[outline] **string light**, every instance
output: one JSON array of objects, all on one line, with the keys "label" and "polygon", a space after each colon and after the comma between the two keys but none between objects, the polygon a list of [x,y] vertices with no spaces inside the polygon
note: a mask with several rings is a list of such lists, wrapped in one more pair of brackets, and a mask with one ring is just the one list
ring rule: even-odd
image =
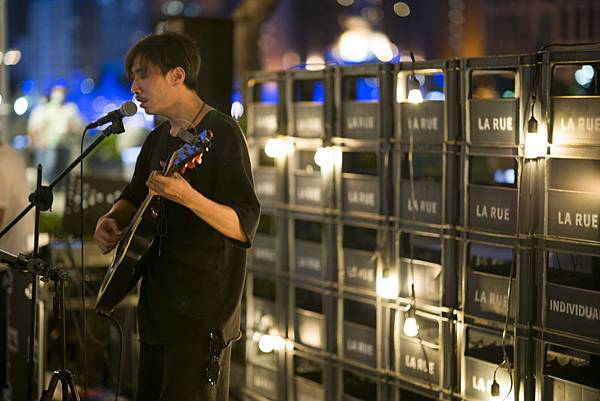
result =
[{"label": "string light", "polygon": [[408,99],[407,99],[409,103],[418,104],[423,102],[423,97],[421,91],[421,87],[419,82],[416,77],[414,67],[415,69],[415,61],[414,56],[412,51],[410,51],[410,55],[412,66],[412,72],[410,77],[409,86],[409,90]]},{"label": "string light", "polygon": [[423,96],[422,96],[420,84],[413,72],[409,84],[410,91],[409,89],[408,99],[407,99],[409,103],[418,104],[423,102]]},{"label": "string light", "polygon": [[276,138],[270,138],[265,145],[264,151],[266,155],[272,158],[280,158],[293,151],[293,145],[282,139],[274,137]]},{"label": "string light", "polygon": [[377,283],[376,290],[378,295],[385,299],[394,300],[398,297],[399,293],[399,283],[398,279],[397,274],[391,273],[389,269],[385,268],[382,273],[381,277],[378,278]]},{"label": "string light", "polygon": [[408,305],[407,309],[405,311],[405,318],[403,328],[404,335],[408,337],[413,337],[417,336],[419,332],[419,328],[416,319],[414,309],[412,305]]},{"label": "string light", "polygon": [[265,334],[260,336],[258,344],[259,350],[264,353],[269,353],[275,350],[278,351],[283,350],[286,346],[286,340],[282,337],[278,335]]},{"label": "string light", "polygon": [[534,89],[532,90],[531,101],[531,108],[530,117],[527,124],[527,130],[525,138],[525,145],[524,154],[525,158],[532,159],[545,155],[546,151],[546,144],[538,128],[538,122],[535,116],[534,109],[536,101],[536,95],[535,91],[537,88],[534,82]]},{"label": "string light", "polygon": [[335,158],[334,150],[333,147],[325,146],[326,147],[321,147],[317,149],[314,156],[314,160],[317,165],[322,169],[328,170],[333,166]]}]

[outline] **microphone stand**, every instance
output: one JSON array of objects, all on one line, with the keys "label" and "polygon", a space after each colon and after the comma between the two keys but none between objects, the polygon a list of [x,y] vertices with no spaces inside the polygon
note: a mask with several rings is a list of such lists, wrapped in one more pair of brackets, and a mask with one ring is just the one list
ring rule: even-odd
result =
[{"label": "microphone stand", "polygon": [[[47,186],[42,185],[42,166],[38,164],[37,171],[37,183],[35,192],[29,195],[29,205],[6,226],[0,233],[0,239],[29,212],[33,208],[35,208],[35,224],[34,239],[33,260],[38,260],[39,248],[39,234],[40,212],[49,210],[52,205],[53,199],[53,195],[52,190],[58,183],[106,138],[112,134],[119,134],[125,132],[122,115],[116,117],[108,127],[104,129],[99,137],[89,146]],[[33,397],[35,377],[35,341],[37,330],[37,317],[38,273],[34,273],[32,280],[31,312],[32,318],[29,342],[28,365],[29,370],[28,385],[28,401],[32,401]],[[64,292],[64,284],[61,279],[61,289],[56,288],[58,292]],[[52,387],[52,381],[56,387],[54,374],[50,384]],[[61,349],[63,360],[64,362],[64,349]],[[61,313],[64,313],[64,308],[61,307]],[[63,389],[65,389],[65,381],[63,381]],[[72,377],[70,371],[68,378]],[[43,394],[41,401],[45,399]],[[78,394],[76,399],[79,400]],[[61,377],[61,381],[65,378]],[[62,323],[64,326],[64,319]]]},{"label": "microphone stand", "polygon": [[55,389],[60,379],[62,388],[62,400],[65,401],[69,400],[69,390],[75,401],[81,401],[73,381],[73,374],[70,370],[66,369],[66,320],[64,296],[64,282],[67,276],[65,272],[55,267],[39,258],[35,257],[28,259],[23,255],[16,256],[1,250],[0,251],[0,261],[7,264],[23,273],[31,273],[36,281],[40,277],[45,282],[51,280],[55,283],[54,312],[58,317],[60,321],[59,331],[60,343],[60,369],[53,372],[48,388],[42,392],[41,401],[52,401]]}]

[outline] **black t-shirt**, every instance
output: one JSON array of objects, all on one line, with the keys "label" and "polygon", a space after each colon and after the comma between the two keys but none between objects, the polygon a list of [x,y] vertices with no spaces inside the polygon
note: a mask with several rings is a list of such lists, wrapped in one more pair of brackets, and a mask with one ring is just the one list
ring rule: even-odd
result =
[{"label": "black t-shirt", "polygon": [[[204,155],[200,165],[184,174],[194,189],[213,201],[230,207],[237,213],[243,230],[249,241],[244,244],[221,234],[188,209],[163,198],[162,217],[166,230],[161,238],[156,237],[152,249],[151,263],[143,276],[138,311],[141,338],[143,342],[157,344],[174,343],[184,336],[200,331],[221,330],[227,342],[239,336],[240,308],[246,272],[246,248],[250,247],[256,231],[260,210],[254,188],[246,141],[239,126],[229,117],[216,110],[210,111],[196,128],[197,134],[208,128],[213,134],[209,151]],[[149,192],[145,183],[152,170],[162,170],[160,162],[169,160],[170,155],[185,143],[181,140],[170,135],[170,124],[166,121],[148,135],[142,147],[131,182],[126,187],[121,196],[138,208]]]}]

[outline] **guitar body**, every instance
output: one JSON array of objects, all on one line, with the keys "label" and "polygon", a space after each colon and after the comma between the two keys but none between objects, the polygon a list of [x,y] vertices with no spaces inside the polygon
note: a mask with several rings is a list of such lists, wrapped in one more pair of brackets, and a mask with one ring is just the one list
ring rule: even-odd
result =
[{"label": "guitar body", "polygon": [[[95,307],[97,312],[106,314],[111,313],[118,304],[123,300],[145,272],[148,260],[151,254],[149,251],[152,246],[156,232],[155,224],[158,214],[153,195],[149,193],[133,217],[127,228],[123,237],[118,244],[111,265],[105,275],[98,294]],[[171,155],[169,162],[162,174],[168,176],[178,170],[182,175],[186,169],[194,168],[201,164],[203,154],[209,150],[212,133],[205,129],[191,143],[187,143]]]},{"label": "guitar body", "polygon": [[155,219],[151,217],[146,213],[139,222],[134,230],[128,230],[121,241],[118,244],[111,265],[107,271],[100,288],[96,302],[96,311],[110,314],[114,309],[127,295],[136,284],[145,272],[150,252],[148,252],[153,245],[155,234]]}]

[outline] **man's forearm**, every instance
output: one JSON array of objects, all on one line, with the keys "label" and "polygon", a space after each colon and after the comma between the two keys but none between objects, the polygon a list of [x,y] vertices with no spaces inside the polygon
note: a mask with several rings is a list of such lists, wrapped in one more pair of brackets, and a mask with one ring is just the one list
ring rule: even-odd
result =
[{"label": "man's forearm", "polygon": [[119,227],[122,228],[127,226],[131,220],[137,209],[126,200],[124,199],[119,199],[105,215],[116,220]]},{"label": "man's forearm", "polygon": [[238,215],[231,207],[212,201],[193,189],[184,201],[183,205],[191,210],[208,224],[222,234],[228,237],[241,242],[247,242],[248,240],[243,230]]}]

